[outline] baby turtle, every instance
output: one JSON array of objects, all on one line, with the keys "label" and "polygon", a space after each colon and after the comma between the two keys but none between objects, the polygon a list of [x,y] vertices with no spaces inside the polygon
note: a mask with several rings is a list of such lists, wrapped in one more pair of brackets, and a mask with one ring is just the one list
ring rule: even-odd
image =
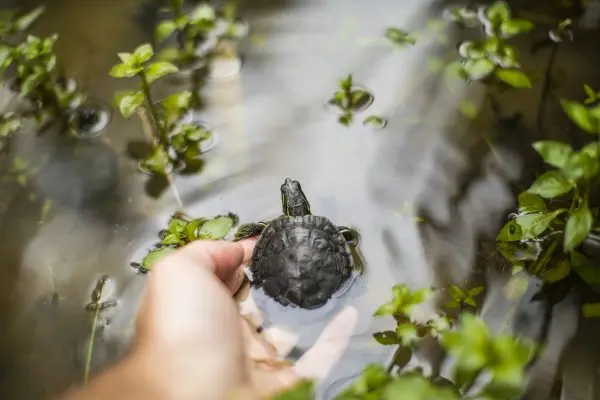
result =
[{"label": "baby turtle", "polygon": [[235,235],[235,241],[261,234],[254,250],[249,268],[252,275],[252,286],[261,287],[266,294],[284,306],[296,306],[306,309],[315,309],[324,305],[342,286],[352,275],[353,270],[358,269],[354,264],[350,246],[355,246],[358,242],[358,235],[347,227],[334,225],[328,218],[311,214],[310,205],[298,182],[287,178],[280,188],[282,197],[282,215],[271,221],[246,224],[240,226]]}]

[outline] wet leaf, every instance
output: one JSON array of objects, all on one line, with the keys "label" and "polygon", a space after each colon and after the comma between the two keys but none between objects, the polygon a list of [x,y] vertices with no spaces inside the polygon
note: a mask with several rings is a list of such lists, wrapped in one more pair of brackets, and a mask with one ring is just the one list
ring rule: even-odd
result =
[{"label": "wet leaf", "polygon": [[458,50],[459,55],[464,58],[471,59],[480,59],[485,57],[485,53],[481,46],[472,41],[464,41],[459,45]]},{"label": "wet leaf", "polygon": [[341,125],[348,126],[352,123],[353,118],[353,114],[350,112],[346,112],[338,117],[338,121]]},{"label": "wet leaf", "polygon": [[495,74],[498,79],[515,88],[531,88],[532,84],[530,80],[526,74],[516,69],[498,69]]},{"label": "wet leaf", "polygon": [[234,221],[231,217],[227,216],[219,216],[204,223],[200,229],[198,234],[200,239],[219,240],[224,238],[234,226]]},{"label": "wet leaf", "polygon": [[484,58],[480,59],[469,59],[465,60],[462,64],[462,69],[467,76],[468,76],[469,80],[478,80],[482,79],[486,77],[491,73],[492,73],[495,67],[493,63],[487,59]]},{"label": "wet leaf", "polygon": [[166,20],[159,23],[156,28],[155,33],[155,37],[158,44],[162,42],[173,34],[177,28],[176,23],[172,20]]},{"label": "wet leaf", "polygon": [[545,202],[542,198],[535,194],[527,192],[521,192],[518,197],[519,213],[523,214],[534,213],[543,213],[547,211],[547,207]]},{"label": "wet leaf", "polygon": [[587,303],[582,305],[582,313],[584,317],[589,318],[596,318],[600,317],[600,303]]},{"label": "wet leaf", "polygon": [[339,86],[342,91],[350,93],[349,92],[351,91],[353,84],[353,79],[352,74],[350,74],[344,79],[339,81]]},{"label": "wet leaf", "polygon": [[559,209],[552,212],[535,214],[529,214],[521,215],[516,218],[516,221],[522,229],[522,239],[533,239],[538,237],[548,229],[552,221],[559,215],[567,211],[566,209]]},{"label": "wet leaf", "polygon": [[411,292],[407,286],[403,284],[393,286],[392,291],[393,297],[391,301],[380,306],[376,311],[374,315],[376,316],[393,315],[410,315],[414,307],[425,301],[432,293],[431,289],[422,289]]},{"label": "wet leaf", "polygon": [[586,203],[585,202],[581,202],[578,208],[575,209],[569,216],[566,223],[563,246],[565,251],[569,251],[580,245],[590,232],[593,224],[593,216]]},{"label": "wet leaf", "polygon": [[171,95],[167,97],[163,100],[161,102],[162,107],[171,110],[182,109],[186,109],[190,107],[192,97],[192,93],[186,90],[186,91],[179,92]]},{"label": "wet leaf", "polygon": [[489,20],[493,25],[497,26],[501,23],[509,20],[511,16],[511,12],[508,4],[503,1],[496,1],[488,7],[486,11],[486,15]]},{"label": "wet leaf", "polygon": [[377,332],[373,334],[374,339],[380,344],[385,345],[396,345],[401,343],[400,339],[397,335],[395,331],[383,331],[381,332]]},{"label": "wet leaf", "polygon": [[129,91],[127,92],[118,92],[115,96],[115,103],[121,114],[126,118],[130,118],[136,111],[144,102],[144,94],[140,91]]},{"label": "wet leaf", "polygon": [[159,145],[160,146],[155,146],[152,152],[148,158],[142,160],[142,166],[147,169],[151,172],[160,175],[167,175],[170,163],[170,159],[167,153],[163,147]]},{"label": "wet leaf", "polygon": [[397,325],[396,329],[396,333],[398,337],[401,341],[404,346],[410,346],[419,339],[417,328],[413,323],[408,322],[406,323],[401,323]]},{"label": "wet leaf", "polygon": [[43,14],[45,10],[45,6],[40,6],[23,15],[16,19],[14,23],[15,27],[18,31],[22,32],[30,28],[31,25]]},{"label": "wet leaf", "polygon": [[522,237],[522,227],[518,224],[516,220],[509,220],[504,226],[498,234],[495,241],[502,242],[511,242],[520,241]]},{"label": "wet leaf", "polygon": [[381,129],[387,125],[387,121],[383,118],[379,116],[373,115],[366,117],[363,121],[363,125],[364,125],[371,128],[372,129]]},{"label": "wet leaf", "polygon": [[154,263],[159,260],[163,257],[172,252],[176,250],[171,247],[162,247],[155,249],[151,250],[143,259],[142,264],[145,269],[149,271],[151,270]]},{"label": "wet leaf", "polygon": [[567,180],[563,174],[558,171],[548,171],[537,178],[536,180],[528,190],[529,193],[536,194],[544,198],[553,198],[568,193],[573,187],[571,182]]},{"label": "wet leaf", "polygon": [[567,277],[571,271],[571,262],[567,258],[558,260],[550,265],[549,268],[544,269],[540,274],[540,277],[545,281],[549,283],[557,282]]},{"label": "wet leaf", "polygon": [[376,397],[377,399],[388,400],[406,399],[407,400],[460,400],[462,397],[451,388],[438,386],[433,383],[425,376],[418,374],[403,374],[386,386],[381,397]]},{"label": "wet leaf", "polygon": [[561,105],[564,111],[568,116],[571,120],[574,123],[580,128],[589,133],[594,134],[598,133],[597,121],[591,118],[587,109],[584,105],[573,101],[567,100],[561,100]]},{"label": "wet leaf", "polygon": [[567,163],[573,154],[574,152],[572,148],[569,144],[563,142],[548,140],[544,140],[542,141],[538,141],[533,144],[533,147],[547,164],[554,166],[558,168],[563,168]]},{"label": "wet leaf", "polygon": [[124,64],[118,64],[113,66],[109,72],[109,76],[116,78],[129,78],[135,76],[142,71],[142,67],[135,67]]},{"label": "wet leaf", "polygon": [[510,38],[520,34],[528,33],[533,29],[535,25],[531,22],[527,20],[521,19],[513,19],[504,21],[500,25],[500,35],[504,38]]},{"label": "wet leaf", "polygon": [[155,81],[160,78],[174,73],[178,71],[178,68],[173,64],[169,62],[165,61],[159,61],[154,63],[153,63],[147,68],[146,73],[147,80],[149,84],[153,83]]},{"label": "wet leaf", "polygon": [[416,43],[416,39],[408,32],[394,27],[390,27],[386,29],[384,36],[393,43],[398,46],[413,45]]},{"label": "wet leaf", "polygon": [[150,44],[146,43],[139,46],[133,52],[131,60],[135,65],[140,66],[144,63],[151,59],[154,54],[154,50]]},{"label": "wet leaf", "polygon": [[574,250],[570,251],[571,260],[571,264],[573,269],[581,278],[585,282],[590,285],[595,286],[600,286],[600,268],[596,265],[591,263],[585,256],[578,252]]},{"label": "wet leaf", "polygon": [[309,380],[301,380],[292,387],[277,394],[273,396],[273,400],[309,400],[314,398],[314,383]]}]

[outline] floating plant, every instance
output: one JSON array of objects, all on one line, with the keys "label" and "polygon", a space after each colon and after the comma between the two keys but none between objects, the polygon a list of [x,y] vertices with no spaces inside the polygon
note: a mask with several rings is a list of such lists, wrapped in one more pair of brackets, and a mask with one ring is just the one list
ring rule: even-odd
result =
[{"label": "floating plant", "polygon": [[[26,102],[19,113],[22,117],[33,117],[41,130],[57,122],[62,130],[76,135],[72,128],[71,121],[75,120],[81,109],[74,109],[85,100],[85,95],[77,91],[77,86],[74,80],[67,78],[59,72],[56,56],[53,51],[53,46],[59,35],[54,34],[48,37],[39,37],[32,35],[27,35],[24,40],[20,40],[27,29],[42,15],[44,7],[39,7],[24,15],[10,15],[0,22],[0,37],[3,41],[0,45],[0,72],[5,73],[11,68],[16,74],[11,80],[10,88],[19,94],[20,98]],[[96,109],[90,109],[87,113],[94,113]]]},{"label": "floating plant", "polygon": [[508,5],[502,1],[497,1],[489,6],[480,8],[476,11],[467,10],[457,11],[452,15],[461,16],[460,20],[467,20],[471,23],[477,22],[482,28],[485,37],[480,40],[462,42],[459,46],[458,51],[461,57],[461,66],[459,73],[465,80],[470,81],[484,80],[488,83],[499,83],[515,88],[528,88],[532,86],[529,77],[519,69],[520,65],[517,58],[517,52],[515,48],[507,43],[506,40],[531,31],[535,24],[523,19],[513,19]]},{"label": "floating plant", "polygon": [[363,120],[363,125],[372,129],[373,130],[379,130],[384,128],[387,124],[387,120],[380,116],[376,115],[372,115],[367,117]]},{"label": "floating plant", "polygon": [[598,233],[597,216],[598,210],[590,204],[590,193],[596,188],[600,174],[600,105],[585,104],[569,100],[561,100],[562,108],[574,125],[593,136],[595,140],[576,150],[568,144],[559,141],[547,140],[535,142],[532,147],[552,169],[539,176],[527,190],[518,195],[518,210],[503,227],[496,238],[500,253],[512,263],[521,266],[530,274],[542,279],[549,288],[560,282],[569,282],[568,289],[576,282],[583,282],[593,288],[600,289],[600,274],[595,266],[590,262],[586,253],[586,245],[593,242],[594,236]]},{"label": "floating plant", "polygon": [[339,115],[338,122],[343,125],[348,126],[352,123],[354,117],[354,113],[364,111],[373,103],[374,99],[373,95],[363,88],[354,84],[352,75],[350,73],[346,78],[339,81],[337,90],[327,104],[332,107],[335,107]]},{"label": "floating plant", "polygon": [[167,228],[160,231],[158,235],[160,240],[146,255],[141,262],[132,262],[130,265],[140,273],[144,274],[150,271],[154,262],[178,248],[197,240],[223,240],[229,233],[239,222],[238,216],[232,213],[225,215],[221,215],[211,218],[192,218],[185,214],[178,212],[170,217]]},{"label": "floating plant", "polygon": [[416,44],[416,38],[408,32],[395,27],[390,27],[386,29],[384,36],[387,39],[396,45],[396,46],[403,47]]},{"label": "floating plant", "polygon": [[138,90],[116,93],[115,102],[120,112],[125,118],[129,118],[140,109],[147,110],[146,115],[152,120],[145,126],[150,126],[153,142],[145,153],[135,155],[141,159],[139,164],[141,171],[163,176],[184,170],[188,172],[198,172],[203,167],[203,162],[200,157],[203,151],[202,142],[210,140],[212,133],[205,124],[195,121],[185,122],[184,117],[188,115],[192,102],[192,92],[184,91],[173,94],[158,102],[154,101],[151,92],[151,86],[156,80],[179,71],[175,65],[166,61],[151,62],[155,52],[150,44],[143,44],[135,49],[134,53],[119,53],[122,62],[111,69],[110,75],[116,78],[128,78],[137,77],[140,81],[140,86]]}]

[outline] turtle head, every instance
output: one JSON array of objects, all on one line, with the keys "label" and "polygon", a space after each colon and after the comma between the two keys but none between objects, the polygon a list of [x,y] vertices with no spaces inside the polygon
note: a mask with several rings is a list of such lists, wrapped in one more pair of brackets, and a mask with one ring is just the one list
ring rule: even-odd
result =
[{"label": "turtle head", "polygon": [[310,205],[305,195],[302,190],[300,183],[297,181],[286,178],[280,189],[282,197],[282,210],[284,215],[291,216],[302,216],[311,214]]}]

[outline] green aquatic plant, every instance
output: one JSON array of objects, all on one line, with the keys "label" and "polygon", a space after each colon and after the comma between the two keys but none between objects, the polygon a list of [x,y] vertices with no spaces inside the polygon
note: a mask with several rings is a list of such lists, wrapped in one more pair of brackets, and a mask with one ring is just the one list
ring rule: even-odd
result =
[{"label": "green aquatic plant", "polygon": [[416,44],[416,38],[408,32],[395,27],[390,27],[385,30],[384,37],[394,44],[399,47],[404,47],[408,45],[412,45]]},{"label": "green aquatic plant", "polygon": [[516,49],[512,45],[508,44],[507,40],[521,34],[530,32],[535,26],[532,22],[522,19],[512,18],[511,11],[507,3],[503,1],[496,1],[481,12],[465,9],[455,9],[451,14],[455,20],[459,21],[468,26],[481,25],[486,37],[475,41],[465,41],[460,44],[458,50],[461,57],[459,73],[466,81],[483,81],[501,83],[514,88],[531,88],[532,84],[530,79],[525,73],[521,71]]},{"label": "green aquatic plant", "polygon": [[596,231],[598,210],[590,204],[590,193],[597,187],[600,176],[600,105],[585,104],[570,100],[562,100],[560,104],[572,123],[597,139],[576,150],[568,144],[560,141],[547,140],[535,142],[533,147],[550,169],[539,176],[527,190],[518,195],[518,212],[503,226],[496,239],[501,253],[513,264],[525,267],[528,272],[551,284],[576,275],[590,286],[600,287],[600,271],[593,267],[581,251],[580,247],[589,235]]},{"label": "green aquatic plant", "polygon": [[[57,122],[63,130],[73,133],[72,123],[76,107],[85,101],[86,96],[78,91],[74,82],[65,77],[59,70],[56,56],[53,47],[59,35],[55,34],[47,37],[40,37],[26,34],[27,29],[44,13],[44,7],[39,7],[25,14],[10,14],[0,20],[0,72],[5,76],[10,66],[17,74],[12,80],[11,89],[19,93],[20,98],[26,101],[25,108],[17,113],[21,119],[27,117],[34,117],[39,127],[44,128],[50,124]],[[3,123],[3,133],[7,131],[13,132],[22,125],[18,123],[16,115],[12,115],[8,126]],[[2,119],[6,122],[6,114]],[[1,135],[7,139],[9,135]]]},{"label": "green aquatic plant", "polygon": [[113,299],[103,299],[104,289],[109,276],[103,275],[98,279],[94,288],[90,296],[90,301],[86,306],[87,311],[93,312],[93,317],[88,345],[86,355],[83,381],[87,384],[90,374],[91,361],[93,356],[93,351],[97,329],[101,312],[109,308],[117,306],[117,301]]},{"label": "green aquatic plant", "polygon": [[354,83],[352,74],[350,74],[345,78],[338,81],[338,89],[328,102],[329,105],[335,107],[339,110],[340,114],[337,121],[344,126],[349,126],[353,121],[355,112],[361,111],[368,107],[373,100],[373,96],[367,91],[355,85]]},{"label": "green aquatic plant", "polygon": [[160,101],[154,101],[151,90],[152,84],[162,77],[175,73],[179,69],[173,64],[166,61],[151,62],[155,52],[150,44],[142,44],[131,53],[119,53],[120,63],[114,66],[109,73],[114,78],[138,78],[140,83],[138,90],[119,92],[115,95],[115,103],[123,117],[129,118],[140,109],[144,109],[151,120],[150,125],[154,142],[144,154],[139,154],[141,168],[154,174],[166,176],[174,170],[183,168],[188,172],[196,172],[200,170],[203,164],[200,158],[202,151],[202,143],[212,137],[210,132],[206,127],[196,123],[187,123],[182,120],[189,112],[193,94],[189,91],[184,91],[173,94]]},{"label": "green aquatic plant", "polygon": [[225,215],[221,215],[211,218],[192,218],[182,212],[177,212],[170,217],[167,228],[160,231],[159,234],[160,241],[150,250],[142,260],[141,263],[133,262],[130,265],[140,273],[146,273],[150,271],[154,262],[180,247],[197,240],[223,240],[239,222],[238,216],[232,213]]}]

